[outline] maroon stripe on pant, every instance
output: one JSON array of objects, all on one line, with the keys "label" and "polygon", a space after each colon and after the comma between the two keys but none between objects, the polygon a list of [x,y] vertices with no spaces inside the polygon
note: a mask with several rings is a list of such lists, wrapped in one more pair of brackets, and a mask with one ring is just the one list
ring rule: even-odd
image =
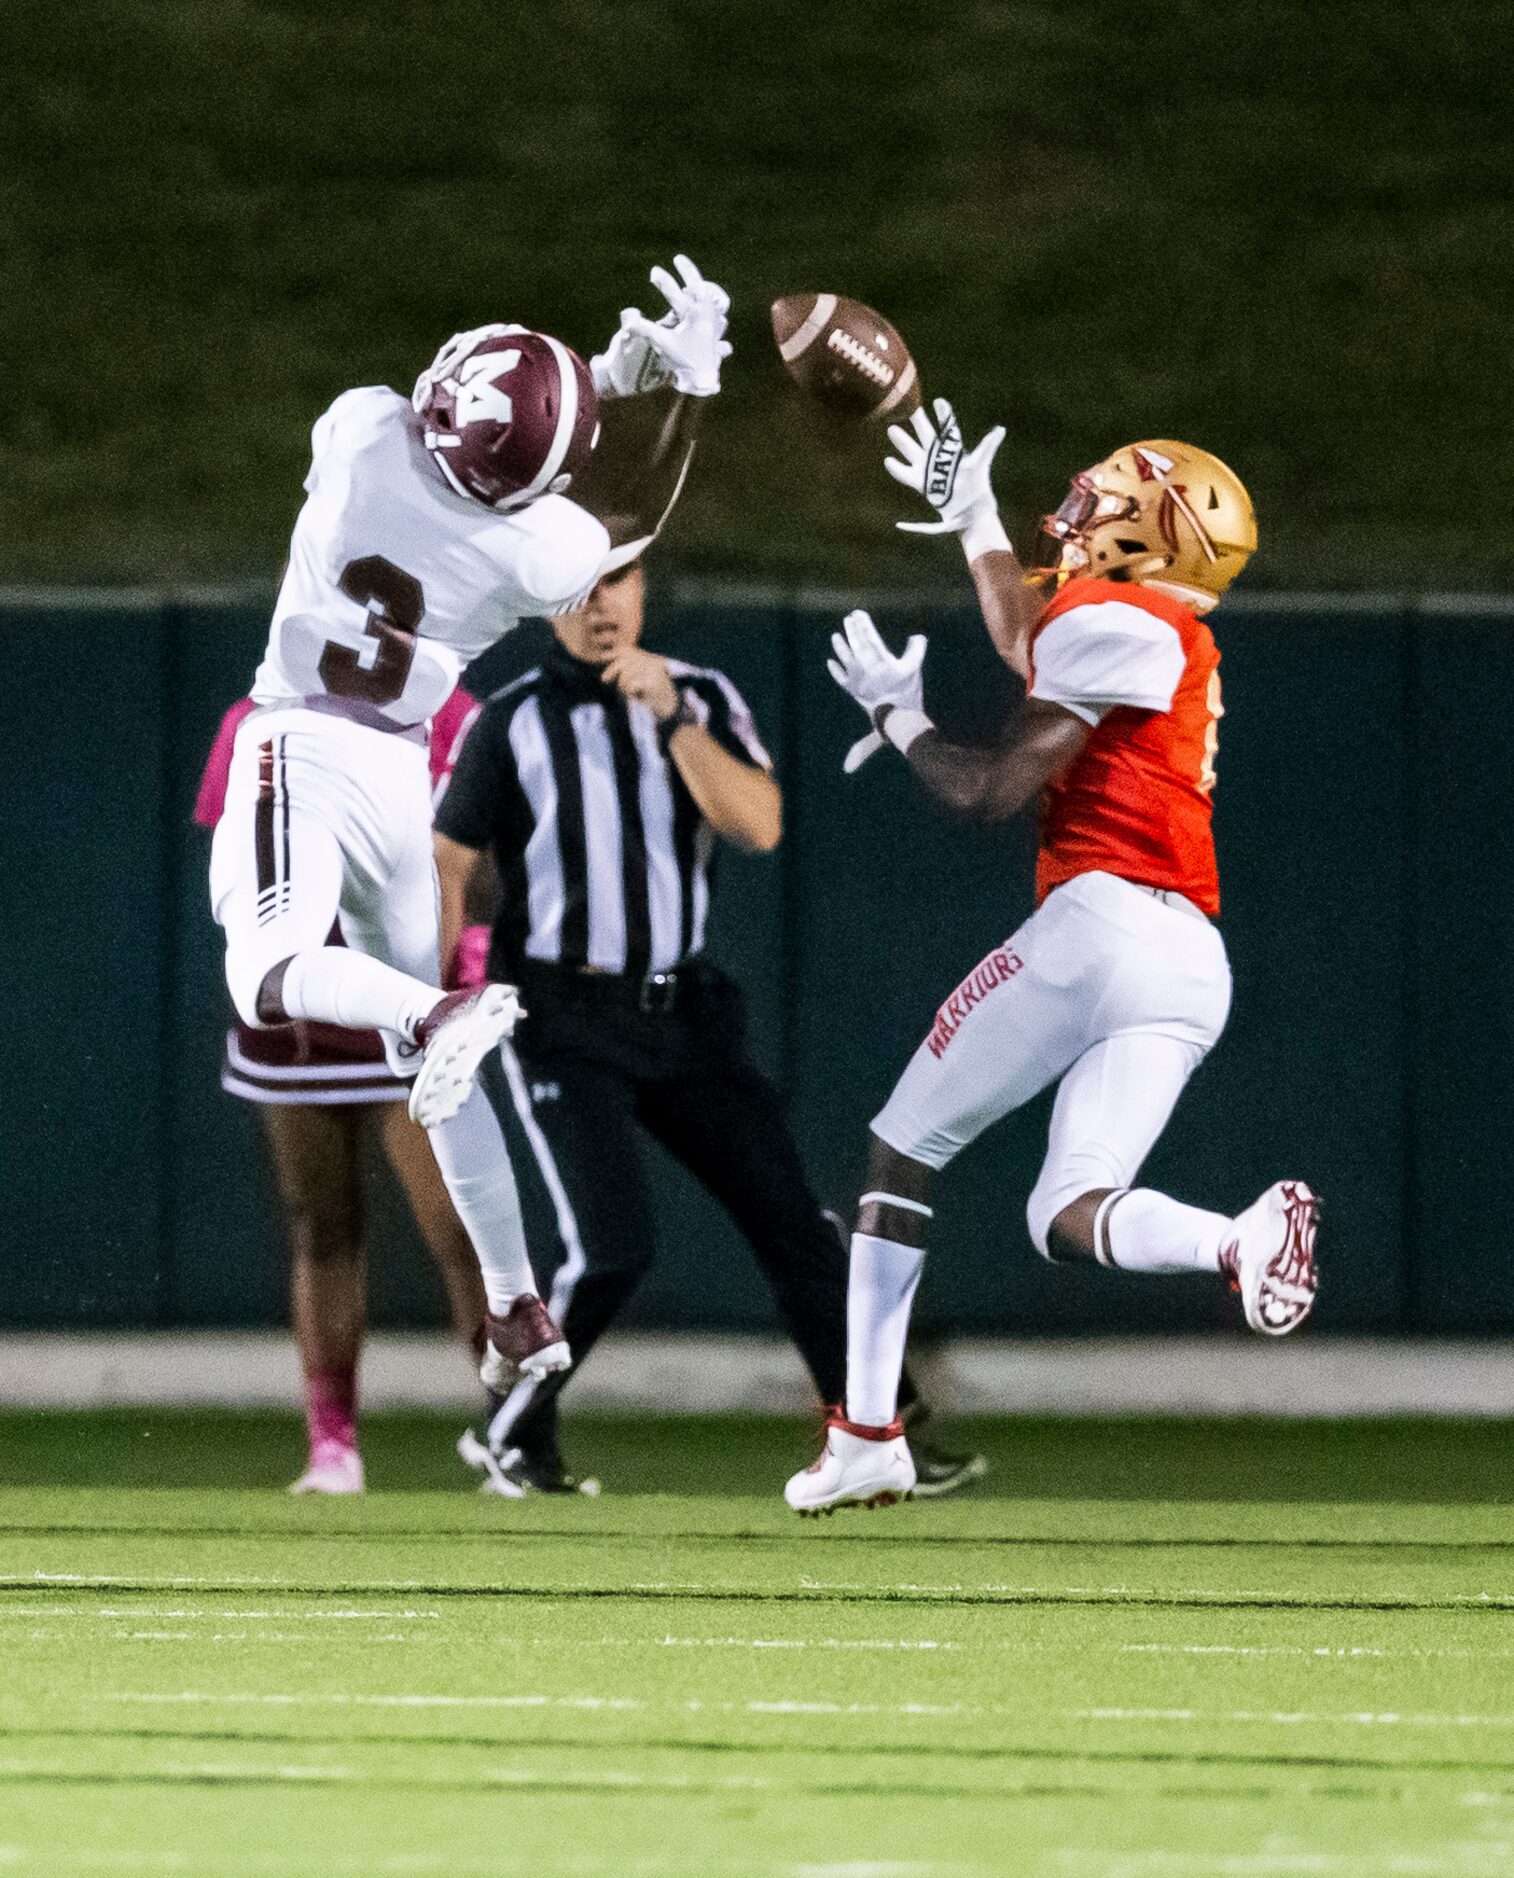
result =
[{"label": "maroon stripe on pant", "polygon": [[257,888],[260,907],[263,897],[275,886],[274,831],[274,769],[273,746],[271,740],[259,746],[259,786],[255,814],[255,851]]},{"label": "maroon stripe on pant", "polygon": [[285,739],[281,736],[278,741],[278,796],[281,824],[283,881],[287,892],[291,874],[290,830],[285,743]]}]

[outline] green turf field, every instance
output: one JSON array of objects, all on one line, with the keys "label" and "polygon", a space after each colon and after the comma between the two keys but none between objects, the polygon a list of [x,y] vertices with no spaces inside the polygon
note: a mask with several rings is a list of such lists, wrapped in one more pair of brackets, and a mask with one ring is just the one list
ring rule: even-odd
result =
[{"label": "green turf field", "polygon": [[288,1417],[9,1417],[0,1428],[0,1873],[784,1874],[788,1878],[907,1878],[986,1873],[1102,1878],[1514,1873],[1514,1532],[1503,1429],[1489,1424],[985,1423],[972,1428],[996,1463],[989,1489],[958,1501],[798,1524],[774,1496],[808,1436],[791,1422],[577,1424],[571,1458],[605,1475],[599,1501],[504,1503],[471,1496],[446,1454],[452,1427],[420,1416],[374,1423],[368,1450],[377,1491],[361,1502],[293,1503],[270,1490],[300,1458]]}]

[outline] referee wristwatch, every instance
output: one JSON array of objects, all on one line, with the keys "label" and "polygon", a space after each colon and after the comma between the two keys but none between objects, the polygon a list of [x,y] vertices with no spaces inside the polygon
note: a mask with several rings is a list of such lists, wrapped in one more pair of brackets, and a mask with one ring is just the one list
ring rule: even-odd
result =
[{"label": "referee wristwatch", "polygon": [[657,733],[660,746],[666,755],[672,738],[679,728],[690,725],[698,725],[701,720],[686,692],[680,689],[678,693],[678,704],[676,710],[667,717],[659,721]]}]

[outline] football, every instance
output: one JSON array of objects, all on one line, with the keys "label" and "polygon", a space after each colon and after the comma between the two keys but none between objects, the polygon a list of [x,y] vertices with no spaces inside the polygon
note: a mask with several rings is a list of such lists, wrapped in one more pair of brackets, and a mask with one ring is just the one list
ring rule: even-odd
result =
[{"label": "football", "polygon": [[775,300],[771,310],[773,330],[779,353],[792,377],[806,393],[836,411],[856,418],[904,419],[920,407],[921,397],[916,366],[900,334],[888,320],[856,300],[830,293],[797,293]]}]

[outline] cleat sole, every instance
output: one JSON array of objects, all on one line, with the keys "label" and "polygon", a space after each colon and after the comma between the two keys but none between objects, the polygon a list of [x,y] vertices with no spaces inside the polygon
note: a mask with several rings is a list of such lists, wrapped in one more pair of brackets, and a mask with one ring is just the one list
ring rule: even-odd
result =
[{"label": "cleat sole", "polygon": [[886,1489],[869,1496],[841,1498],[827,1505],[793,1509],[800,1518],[813,1519],[833,1516],[837,1511],[872,1509],[878,1507],[887,1507],[916,1498],[913,1490],[901,1493],[896,1490]]}]

